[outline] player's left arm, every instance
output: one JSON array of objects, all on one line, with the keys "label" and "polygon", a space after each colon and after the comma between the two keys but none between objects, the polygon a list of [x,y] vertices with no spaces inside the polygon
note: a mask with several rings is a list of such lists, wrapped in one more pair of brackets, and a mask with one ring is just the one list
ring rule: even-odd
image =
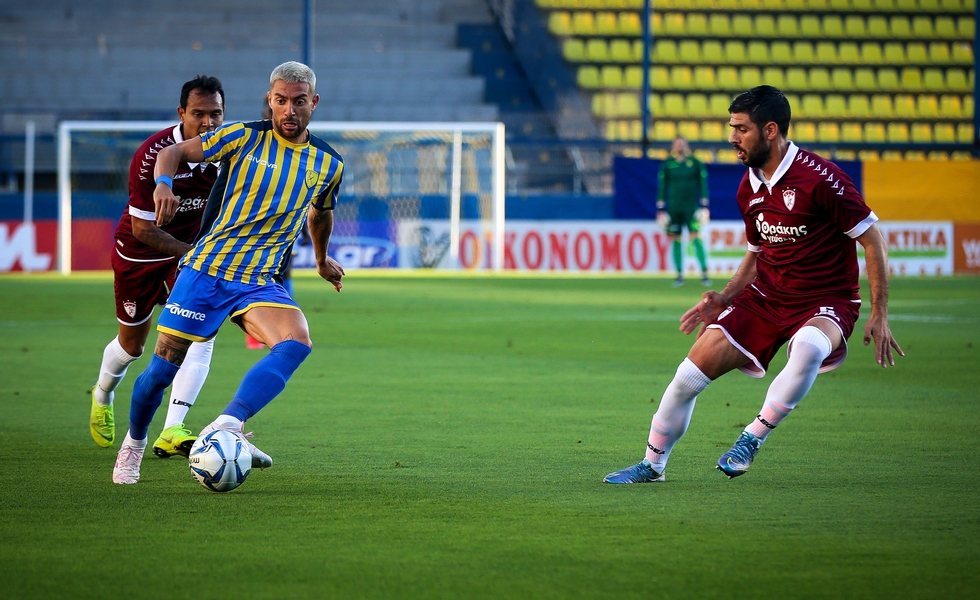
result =
[{"label": "player's left arm", "polygon": [[337,261],[330,257],[327,252],[334,219],[332,209],[328,207],[319,208],[314,204],[309,209],[307,221],[314,251],[318,274],[324,279],[332,284],[338,292],[342,289],[342,278],[345,274],[344,270]]},{"label": "player's left arm", "polygon": [[154,180],[156,184],[153,194],[157,226],[162,226],[170,222],[175,215],[180,202],[175,196],[172,189],[173,179],[181,162],[201,163],[205,161],[205,157],[202,140],[200,136],[166,147],[158,153],[154,169]]},{"label": "player's left arm", "polygon": [[866,347],[873,339],[875,344],[875,361],[884,368],[895,365],[892,353],[892,348],[902,357],[904,353],[890,331],[888,323],[888,285],[887,246],[882,234],[876,224],[872,224],[865,232],[855,239],[864,247],[867,274],[871,293],[871,314],[865,326],[863,342]]},{"label": "player's left arm", "polygon": [[181,257],[191,249],[191,245],[176,239],[170,234],[162,229],[153,221],[130,215],[133,234],[139,241],[163,253],[176,257]]}]

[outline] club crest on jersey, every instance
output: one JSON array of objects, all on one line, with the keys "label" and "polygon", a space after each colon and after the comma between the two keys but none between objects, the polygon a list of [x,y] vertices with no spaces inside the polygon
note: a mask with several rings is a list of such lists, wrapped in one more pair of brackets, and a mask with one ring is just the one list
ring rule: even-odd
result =
[{"label": "club crest on jersey", "polygon": [[123,307],[126,313],[130,318],[135,317],[136,311],[136,302],[127,301],[123,303]]},{"label": "club crest on jersey", "polygon": [[313,188],[317,183],[319,179],[319,173],[313,170],[307,170],[305,176],[305,183],[308,188]]},{"label": "club crest on jersey", "polygon": [[783,190],[783,200],[785,205],[788,210],[792,210],[795,204],[795,190]]}]

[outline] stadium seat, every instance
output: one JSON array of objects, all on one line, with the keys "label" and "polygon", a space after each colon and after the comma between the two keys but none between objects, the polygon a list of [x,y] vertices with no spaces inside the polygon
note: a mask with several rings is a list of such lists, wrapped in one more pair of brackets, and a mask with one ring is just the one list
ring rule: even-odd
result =
[{"label": "stadium seat", "polygon": [[625,85],[628,89],[639,90],[643,87],[643,69],[638,66],[629,66],[624,69],[624,81]]},{"label": "stadium seat", "polygon": [[835,39],[838,39],[846,37],[842,20],[840,16],[836,14],[831,14],[829,15],[825,15],[822,20],[822,29],[824,37]]},{"label": "stadium seat", "polygon": [[873,15],[868,17],[867,22],[867,33],[868,37],[876,39],[887,39],[890,35],[889,26],[887,17],[879,15]]},{"label": "stadium seat", "polygon": [[847,38],[854,40],[860,40],[868,37],[868,31],[864,17],[857,15],[849,15],[845,18],[844,25],[844,31]]},{"label": "stadium seat", "polygon": [[564,11],[553,11],[549,14],[548,21],[548,28],[551,33],[557,36],[567,36],[572,34],[572,22],[570,14]]},{"label": "stadium seat", "polygon": [[641,115],[641,108],[638,94],[630,92],[616,94],[615,100],[616,112],[619,117],[636,118]]},{"label": "stadium seat", "polygon": [[967,17],[961,16],[958,17],[956,22],[957,26],[957,33],[959,38],[965,40],[973,40],[975,33],[975,19],[971,16]]},{"label": "stadium seat", "polygon": [[735,151],[732,149],[723,148],[716,151],[715,154],[716,162],[723,164],[734,164],[739,162]]},{"label": "stadium seat", "polygon": [[889,91],[897,91],[901,88],[898,73],[894,68],[887,67],[878,69],[877,74],[878,87],[882,90]]},{"label": "stadium seat", "polygon": [[923,161],[927,158],[923,151],[916,151],[910,150],[905,152],[903,156],[903,160],[908,161]]},{"label": "stadium seat", "polygon": [[793,12],[797,12],[802,11],[806,9],[806,0],[783,0],[784,4],[785,10]]},{"label": "stadium seat", "polygon": [[649,71],[649,78],[651,87],[655,89],[670,89],[670,85],[671,77],[669,68],[664,66],[652,66]]},{"label": "stadium seat", "polygon": [[701,137],[700,124],[696,121],[685,120],[677,122],[677,130],[679,135],[690,141],[700,141]]},{"label": "stadium seat", "polygon": [[895,3],[895,0],[874,0],[874,6],[876,11],[883,12],[893,12],[897,10]]},{"label": "stadium seat", "polygon": [[621,63],[633,63],[638,62],[642,59],[642,55],[638,56],[634,55],[632,43],[628,40],[624,39],[614,39],[609,42],[609,57],[611,61]]},{"label": "stadium seat", "polygon": [[678,62],[678,52],[677,43],[673,40],[665,39],[661,39],[656,41],[653,47],[652,58],[653,62],[663,64],[673,64]]},{"label": "stadium seat", "polygon": [[912,123],[911,131],[909,133],[913,143],[918,144],[932,144],[932,126],[928,123]]},{"label": "stadium seat", "polygon": [[577,78],[577,82],[579,86],[585,89],[597,89],[601,87],[599,71],[598,67],[589,65],[578,67]]},{"label": "stadium seat", "polygon": [[797,41],[793,43],[793,62],[800,65],[812,64],[816,62],[816,56],[812,42],[802,41]]},{"label": "stadium seat", "polygon": [[919,0],[918,5],[918,9],[922,12],[926,13],[941,12],[942,10],[939,0]]},{"label": "stadium seat", "polygon": [[940,6],[943,11],[953,13],[958,13],[964,10],[961,0],[940,0]]},{"label": "stadium seat", "polygon": [[576,11],[572,14],[571,33],[580,36],[592,36],[596,34],[595,19],[594,14],[590,11]]},{"label": "stadium seat", "polygon": [[801,99],[800,110],[800,118],[817,120],[825,117],[825,110],[823,96],[816,94],[804,94]]},{"label": "stadium seat", "polygon": [[832,89],[839,91],[846,92],[855,91],[855,85],[851,69],[846,67],[834,67],[831,72],[831,83]]},{"label": "stadium seat", "polygon": [[887,124],[886,133],[886,138],[889,143],[898,144],[908,143],[910,138],[908,124],[904,122],[891,122]]},{"label": "stadium seat", "polygon": [[937,96],[933,94],[921,94],[916,99],[916,115],[918,118],[933,119],[937,119],[939,116],[939,102]]},{"label": "stadium seat", "polygon": [[[714,154],[711,150],[702,148],[693,150],[693,156],[697,159],[704,164],[710,164],[715,161]],[[702,140],[704,134],[702,130]]]},{"label": "stadium seat", "polygon": [[727,141],[728,135],[722,122],[718,120],[712,120],[710,121],[703,121],[701,124],[701,137],[703,141],[710,142],[722,142]]},{"label": "stadium seat", "polygon": [[616,13],[607,11],[601,11],[596,13],[595,18],[595,30],[598,35],[607,36],[614,36],[619,34],[618,21]]},{"label": "stadium seat", "polygon": [[768,42],[755,40],[749,42],[747,48],[748,63],[760,65],[770,63],[769,48]]},{"label": "stadium seat", "polygon": [[864,130],[864,141],[867,143],[884,143],[886,140],[886,132],[884,124],[876,122],[865,123]]},{"label": "stadium seat", "polygon": [[971,44],[958,42],[953,44],[952,45],[952,63],[964,65],[972,65],[974,60],[973,50]]},{"label": "stadium seat", "polygon": [[904,67],[901,72],[901,89],[910,92],[918,92],[923,90],[922,71],[917,67]]},{"label": "stadium seat", "polygon": [[838,60],[840,64],[854,65],[861,62],[857,43],[853,42],[843,42],[838,45]]},{"label": "stadium seat", "polygon": [[913,13],[917,11],[918,7],[918,0],[895,0],[895,10],[899,12],[908,13]]},{"label": "stadium seat", "polygon": [[718,89],[734,91],[740,90],[738,71],[737,67],[719,67],[716,72],[718,81]]},{"label": "stadium seat", "polygon": [[848,96],[847,105],[847,113],[851,118],[858,119],[868,119],[872,116],[872,112],[868,96],[861,94],[853,94]]},{"label": "stadium seat", "polygon": [[678,57],[680,62],[687,64],[700,64],[702,61],[700,44],[697,40],[689,39],[685,39],[680,42],[678,46]]},{"label": "stadium seat", "polygon": [[785,78],[786,82],[785,85],[787,91],[805,91],[809,88],[807,77],[806,70],[799,67],[791,67],[786,69]]},{"label": "stadium seat", "polygon": [[916,108],[915,97],[909,94],[898,94],[893,97],[894,115],[895,117],[903,119],[912,119],[916,118]]},{"label": "stadium seat", "polygon": [[922,82],[924,90],[939,93],[944,92],[945,84],[943,74],[943,70],[938,68],[927,68],[923,70],[923,75]]},{"label": "stadium seat", "polygon": [[664,14],[663,19],[663,34],[671,36],[684,36],[686,33],[686,25],[685,14],[678,12],[669,12]]},{"label": "stadium seat", "polygon": [[800,17],[799,21],[800,29],[800,36],[806,38],[818,39],[823,37],[820,20],[819,17],[811,14],[807,14]]},{"label": "stadium seat", "polygon": [[906,56],[909,64],[927,64],[929,61],[928,54],[925,43],[919,42],[911,42],[906,45]]},{"label": "stadium seat", "polygon": [[950,91],[961,92],[968,92],[972,91],[972,85],[969,80],[965,71],[961,69],[955,68],[946,70],[946,85]]},{"label": "stadium seat", "polygon": [[837,144],[841,138],[840,126],[837,122],[826,121],[818,123],[817,134],[817,140],[821,143]]},{"label": "stadium seat", "polygon": [[[955,22],[953,17],[949,16],[938,16],[935,21],[935,26],[934,31],[929,32],[933,35],[928,37],[933,37],[947,39],[954,39],[958,36]],[[923,35],[922,37],[927,37]]]},{"label": "stadium seat", "polygon": [[734,14],[731,19],[731,33],[734,37],[749,38],[754,36],[753,20],[751,16],[746,14]]},{"label": "stadium seat", "polygon": [[941,151],[937,151],[929,151],[926,155],[926,160],[933,161],[940,161],[949,160],[950,158],[949,154],[945,152]]},{"label": "stadium seat", "polygon": [[715,13],[711,13],[709,20],[709,31],[712,36],[719,38],[728,38],[732,36],[730,19],[727,14]]},{"label": "stadium seat", "polygon": [[898,65],[905,64],[907,61],[904,44],[897,42],[886,42],[884,45],[884,60],[885,64]]},{"label": "stadium seat", "polygon": [[755,38],[761,38],[768,39],[777,37],[775,17],[769,14],[756,15],[754,22]]},{"label": "stadium seat", "polygon": [[816,12],[826,12],[829,8],[829,4],[828,0],[807,0],[806,6],[809,11]]},{"label": "stadium seat", "polygon": [[945,144],[956,143],[956,133],[954,125],[951,123],[936,123],[933,128],[934,142],[938,144]]},{"label": "stadium seat", "polygon": [[709,109],[712,116],[716,118],[727,119],[728,109],[733,99],[733,97],[727,94],[716,93],[718,94],[711,94],[709,98]]},{"label": "stadium seat", "polygon": [[618,29],[620,35],[629,36],[639,36],[643,34],[642,20],[639,14],[635,12],[620,12],[618,15]]},{"label": "stadium seat", "polygon": [[958,119],[964,116],[961,98],[959,95],[951,94],[943,94],[939,100],[939,113],[942,118],[953,119]]},{"label": "stadium seat", "polygon": [[928,50],[928,62],[932,64],[943,65],[949,64],[953,62],[948,43],[942,42],[930,42]]},{"label": "stadium seat", "polygon": [[578,38],[567,38],[562,45],[562,51],[564,58],[570,62],[583,62],[586,60],[585,45],[582,39]]},{"label": "stadium seat", "polygon": [[780,67],[765,67],[762,72],[762,80],[764,84],[773,86],[781,90],[785,88],[784,70]]},{"label": "stadium seat", "polygon": [[662,95],[654,93],[648,95],[648,109],[651,115],[656,118],[662,117],[664,113]]},{"label": "stadium seat", "polygon": [[956,126],[956,137],[958,143],[967,144],[973,143],[973,125],[970,123],[961,123]]},{"label": "stadium seat", "polygon": [[741,89],[749,89],[763,84],[763,82],[760,67],[750,66],[743,66],[739,72],[739,81]]},{"label": "stadium seat", "polygon": [[724,43],[724,48],[723,53],[727,64],[733,64],[742,65],[749,61],[747,61],[746,51],[744,42],[735,40],[729,40]]},{"label": "stadium seat", "polygon": [[616,116],[615,105],[611,98],[611,94],[600,92],[593,95],[591,104],[593,114],[598,117],[604,119],[612,118]]},{"label": "stadium seat", "polygon": [[894,15],[889,19],[891,37],[895,39],[911,39],[913,36],[910,22],[907,16],[901,15]]},{"label": "stadium seat", "polygon": [[724,57],[721,41],[717,40],[706,40],[702,42],[701,48],[703,61],[708,64],[717,65],[727,62]]},{"label": "stadium seat", "polygon": [[654,124],[651,136],[653,140],[658,141],[667,142],[671,141],[677,137],[677,131],[676,124],[672,121],[657,120]]},{"label": "stadium seat", "polygon": [[864,42],[861,44],[860,57],[860,62],[864,64],[873,65],[878,65],[884,62],[880,44],[876,42]]},{"label": "stadium seat", "polygon": [[869,92],[875,91],[877,87],[877,80],[874,69],[864,67],[860,67],[854,70],[854,74],[855,90]]},{"label": "stadium seat", "polygon": [[809,86],[812,91],[825,91],[833,89],[828,68],[822,67],[814,67],[809,70],[808,76],[809,82]]},{"label": "stadium seat", "polygon": [[772,61],[777,64],[788,64],[791,60],[792,53],[790,44],[784,40],[777,40],[770,43],[770,53]]},{"label": "stadium seat", "polygon": [[694,88],[694,80],[691,67],[687,66],[675,66],[670,68],[670,85],[671,89],[684,90],[690,90]]},{"label": "stadium seat", "polygon": [[974,99],[972,95],[967,95],[963,97],[962,112],[963,118],[973,118],[974,112]]},{"label": "stadium seat", "polygon": [[829,94],[824,98],[825,109],[825,113],[828,118],[839,119],[847,118],[849,114],[846,103],[845,96],[841,94]]},{"label": "stadium seat", "polygon": [[871,12],[874,8],[873,0],[852,0],[852,10],[860,12]]},{"label": "stadium seat", "polygon": [[619,89],[625,87],[623,75],[623,71],[619,66],[609,65],[601,66],[600,73],[600,86],[605,89]]},{"label": "stadium seat", "polygon": [[860,123],[852,122],[846,122],[841,124],[840,141],[847,143],[859,143],[863,142],[863,128]]},{"label": "stadium seat", "polygon": [[892,118],[894,114],[892,96],[888,94],[874,94],[871,98],[871,110],[872,114],[875,118],[886,119]]},{"label": "stadium seat", "polygon": [[[936,32],[933,26],[932,18],[927,16],[920,15],[913,17],[912,23],[912,33],[914,37],[921,39],[931,39],[936,37]],[[952,26],[952,20],[947,18],[949,22]]]},{"label": "stadium seat", "polygon": [[669,118],[675,118],[687,116],[687,109],[682,95],[678,93],[668,93],[663,95],[663,116]]},{"label": "stadium seat", "polygon": [[804,121],[800,121],[793,124],[790,132],[790,136],[793,141],[805,144],[815,142],[817,138],[816,131],[816,125],[812,122]]},{"label": "stadium seat", "polygon": [[836,43],[832,42],[826,41],[821,41],[816,44],[816,61],[821,64],[832,65],[836,63],[838,59]]},{"label": "stadium seat", "polygon": [[[707,118],[713,116],[709,109],[708,100],[706,95],[699,93],[688,94],[686,99],[687,111],[688,115],[695,118]],[[702,68],[706,67],[698,67]]]},{"label": "stadium seat", "polygon": [[788,14],[781,14],[777,17],[776,26],[778,35],[784,39],[794,39],[799,37],[799,24],[796,16]]},{"label": "stadium seat", "polygon": [[697,38],[707,37],[709,33],[707,13],[688,13],[686,19],[687,35]]},{"label": "stadium seat", "polygon": [[709,90],[713,90],[718,89],[718,83],[714,66],[700,65],[695,67],[693,72],[694,84],[694,89]]},{"label": "stadium seat", "polygon": [[607,42],[603,39],[597,38],[590,38],[586,43],[585,50],[586,58],[588,62],[602,63],[609,62],[609,50]]},{"label": "stadium seat", "polygon": [[859,150],[858,153],[858,159],[862,162],[875,162],[881,160],[880,156],[878,151],[874,150]]}]

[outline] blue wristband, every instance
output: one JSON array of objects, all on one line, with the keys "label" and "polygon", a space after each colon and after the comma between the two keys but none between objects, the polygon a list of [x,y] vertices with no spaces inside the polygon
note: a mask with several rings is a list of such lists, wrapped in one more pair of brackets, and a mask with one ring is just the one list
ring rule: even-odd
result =
[{"label": "blue wristband", "polygon": [[172,188],[173,186],[173,181],[171,177],[166,175],[159,175],[155,180],[155,184],[160,185],[158,184],[162,183]]}]

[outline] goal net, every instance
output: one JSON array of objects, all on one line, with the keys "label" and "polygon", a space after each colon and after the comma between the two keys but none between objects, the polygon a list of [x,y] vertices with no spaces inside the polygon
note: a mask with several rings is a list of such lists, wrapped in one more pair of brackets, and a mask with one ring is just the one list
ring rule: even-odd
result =
[{"label": "goal net", "polygon": [[[504,127],[502,123],[360,123],[310,122],[309,130],[335,148],[345,160],[345,174],[337,205],[329,253],[346,268],[376,268],[503,269],[504,259]],[[107,268],[108,258],[95,267],[88,255],[112,252],[112,231],[128,199],[128,168],[134,152],[148,136],[175,123],[150,121],[124,122],[65,121],[60,124],[58,142],[58,266],[62,273],[89,268]],[[312,248],[301,243],[294,251],[294,268],[314,267]]]}]

